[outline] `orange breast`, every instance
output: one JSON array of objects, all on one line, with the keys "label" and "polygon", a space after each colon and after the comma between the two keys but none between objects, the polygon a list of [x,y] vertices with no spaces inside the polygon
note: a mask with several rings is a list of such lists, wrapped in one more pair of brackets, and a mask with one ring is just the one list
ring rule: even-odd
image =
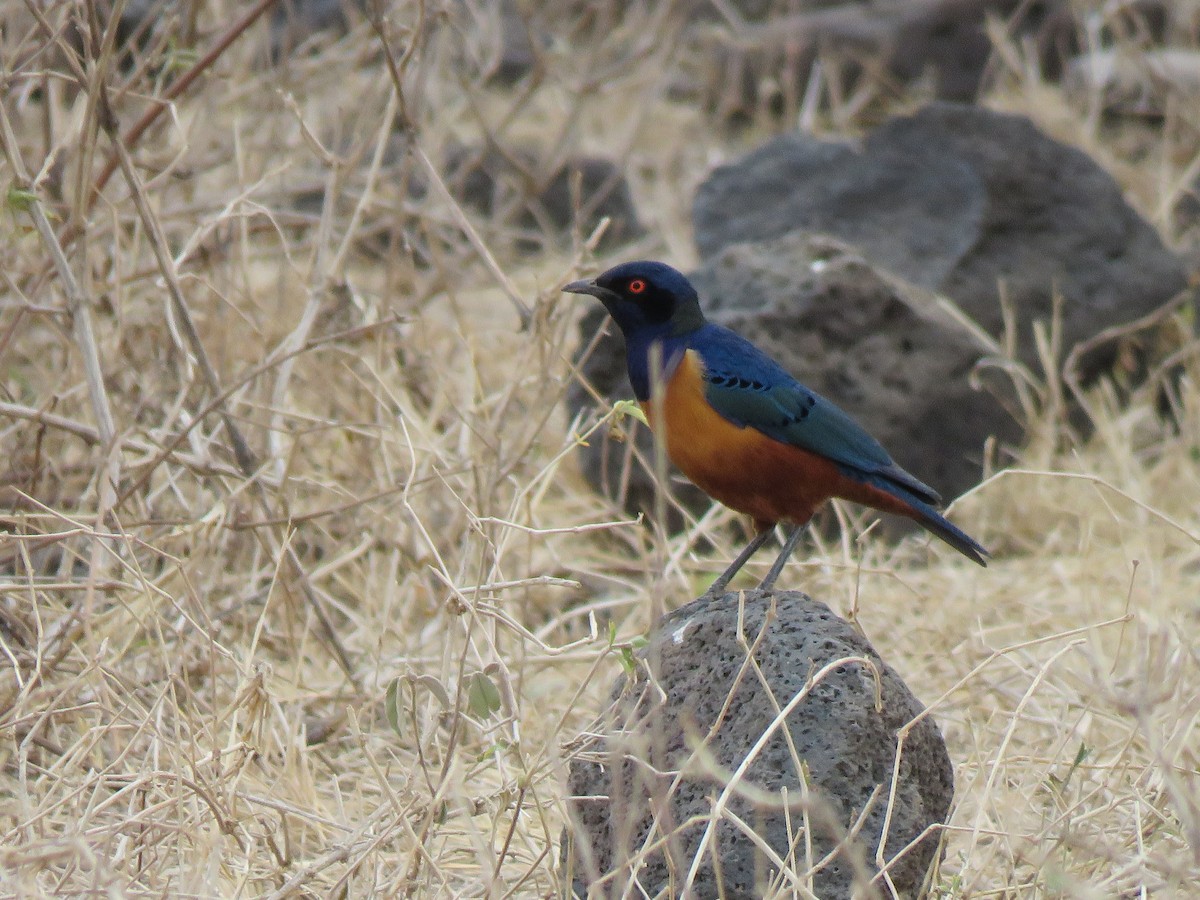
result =
[{"label": "orange breast", "polygon": [[726,506],[752,516],[761,528],[779,521],[806,523],[820,505],[835,495],[894,513],[908,514],[907,504],[876,488],[864,485],[843,475],[831,461],[816,454],[773,439],[753,428],[736,426],[714,410],[705,398],[702,359],[696,351],[689,349],[668,382],[664,393],[663,423],[656,422],[649,402],[641,404],[657,437],[665,442],[668,457],[691,481]]}]

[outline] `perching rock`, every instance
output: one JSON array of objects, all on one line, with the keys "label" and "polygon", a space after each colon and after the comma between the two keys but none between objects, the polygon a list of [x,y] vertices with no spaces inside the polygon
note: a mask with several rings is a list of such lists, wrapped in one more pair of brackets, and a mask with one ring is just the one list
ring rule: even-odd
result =
[{"label": "perching rock", "polygon": [[[870,262],[921,286],[946,294],[993,337],[1002,335],[1001,291],[1018,317],[1018,359],[1039,371],[1032,323],[1052,319],[1054,291],[1062,294],[1062,341],[1066,351],[1106,328],[1132,321],[1162,306],[1184,287],[1184,268],[1150,225],[1126,203],[1116,182],[1085,153],[1050,139],[1024,117],[953,104],[933,104],[912,116],[893,119],[872,133],[860,147],[799,136],[777,138],[733,164],[716,169],[698,191],[693,214],[697,246],[705,260],[730,244],[767,240],[795,230],[823,232],[854,244]],[[1085,383],[1102,373],[1114,360],[1099,351],[1080,374]]]},{"label": "perching rock", "polygon": [[[953,771],[941,734],[929,715],[911,724],[925,711],[900,678],[849,624],[800,592],[751,592],[714,598],[702,598],[667,616],[641,652],[634,681],[621,676],[612,691],[613,705],[601,727],[593,729],[572,761],[569,779],[573,832],[562,848],[561,862],[578,895],[610,871],[600,896],[619,896],[633,878],[641,885],[630,894],[650,897],[669,887],[669,896],[755,898],[796,876],[823,900],[885,895],[869,886],[890,806],[883,857],[890,860],[947,817],[953,793]],[[917,893],[939,844],[935,829],[903,853],[888,870],[902,896]],[[778,727],[756,748],[782,708],[790,707],[785,729]],[[742,829],[748,828],[772,850],[773,858],[761,852]],[[747,648],[753,648],[758,671],[747,668]],[[690,890],[685,890],[694,858],[700,859]],[[787,860],[790,872],[781,876],[776,860]],[[708,822],[716,821],[714,832],[705,837]],[[898,734],[903,736],[897,768]]]}]

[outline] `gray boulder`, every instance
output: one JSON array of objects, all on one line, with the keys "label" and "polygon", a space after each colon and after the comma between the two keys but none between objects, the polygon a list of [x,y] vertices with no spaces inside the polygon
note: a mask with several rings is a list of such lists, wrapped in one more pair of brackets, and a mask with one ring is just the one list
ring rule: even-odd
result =
[{"label": "gray boulder", "polygon": [[[705,260],[731,244],[768,240],[795,230],[822,232],[854,244],[870,262],[923,287],[944,293],[994,337],[1003,332],[1001,290],[1018,317],[1017,354],[1023,363],[1038,367],[1032,323],[1051,320],[1056,289],[1062,296],[1062,339],[1067,350],[1110,327],[1135,320],[1166,303],[1185,286],[1184,266],[1153,229],[1125,201],[1115,180],[1082,151],[1051,140],[1024,117],[956,104],[933,104],[913,115],[885,122],[859,146],[795,135],[778,138],[732,164],[717,169],[699,189],[693,211],[696,244]],[[1085,383],[1110,367],[1115,354],[1098,347],[1080,374]]]},{"label": "gray boulder", "polygon": [[[612,692],[612,707],[572,760],[569,778],[572,829],[565,835],[561,858],[565,879],[579,895],[620,896],[628,883],[637,880],[632,896],[682,895],[693,859],[701,859],[687,897],[761,898],[782,887],[784,897],[796,876],[823,900],[884,895],[870,884],[880,843],[892,882],[902,894],[916,894],[938,849],[937,825],[946,821],[953,794],[953,770],[939,730],[906,685],[852,626],[800,592],[751,592],[700,599],[666,616],[639,655],[635,676],[619,678]],[[756,746],[785,706],[787,720]],[[748,829],[772,851],[767,855],[743,830]],[[746,665],[749,647],[759,670]],[[780,876],[780,859],[793,874]],[[739,768],[743,775],[727,790]]]}]

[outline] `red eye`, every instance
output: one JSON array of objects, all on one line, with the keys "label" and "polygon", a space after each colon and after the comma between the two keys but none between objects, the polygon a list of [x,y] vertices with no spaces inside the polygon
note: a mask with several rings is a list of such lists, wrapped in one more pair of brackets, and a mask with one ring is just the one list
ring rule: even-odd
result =
[{"label": "red eye", "polygon": [[647,285],[645,281],[641,279],[633,279],[628,286],[628,291],[633,294],[642,294],[646,289]]}]

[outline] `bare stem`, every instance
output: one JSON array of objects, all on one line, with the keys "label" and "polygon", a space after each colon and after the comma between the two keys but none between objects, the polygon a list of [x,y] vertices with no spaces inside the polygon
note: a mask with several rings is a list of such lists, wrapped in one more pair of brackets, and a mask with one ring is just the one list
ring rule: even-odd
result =
[{"label": "bare stem", "polygon": [[[49,222],[40,199],[33,198],[25,207],[50,255],[62,286],[71,318],[74,338],[81,355],[91,403],[101,441],[107,447],[112,445],[116,431],[110,403],[104,383],[91,315],[90,300],[71,268],[63,248]],[[17,189],[33,193],[35,188],[23,160],[5,106],[0,103],[0,137],[6,157],[13,171]]]}]

